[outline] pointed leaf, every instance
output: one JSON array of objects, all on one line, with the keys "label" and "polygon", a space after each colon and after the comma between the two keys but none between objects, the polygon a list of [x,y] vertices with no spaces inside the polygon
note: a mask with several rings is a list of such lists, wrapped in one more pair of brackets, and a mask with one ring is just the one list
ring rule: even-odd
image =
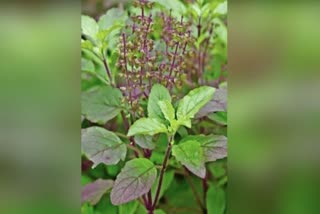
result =
[{"label": "pointed leaf", "polygon": [[95,40],[98,32],[99,31],[99,27],[96,21],[92,18],[88,16],[82,15],[81,18],[81,24],[82,34],[83,34],[90,37]]},{"label": "pointed leaf", "polygon": [[157,119],[155,118],[142,118],[138,120],[130,127],[130,128],[128,132],[128,136],[139,135],[154,135],[159,133],[163,133],[167,132],[167,130],[166,126]]},{"label": "pointed leaf", "polygon": [[141,148],[153,150],[155,148],[155,144],[152,140],[152,136],[144,135],[137,135],[135,136],[134,137],[135,143],[139,145]]},{"label": "pointed leaf", "polygon": [[127,150],[126,145],[122,142],[118,136],[111,132],[103,128],[99,127],[90,127],[82,131],[82,150],[85,155],[94,163],[93,168],[97,166],[100,162],[108,165],[112,165],[117,164],[120,160],[124,160],[126,155]]},{"label": "pointed leaf", "polygon": [[81,193],[81,203],[88,202],[92,205],[94,205],[98,203],[103,195],[110,189],[111,189],[113,185],[113,181],[111,180],[107,180],[99,179],[91,183],[90,183],[83,187]]},{"label": "pointed leaf", "polygon": [[160,101],[166,100],[170,102],[171,102],[171,97],[169,93],[168,89],[163,86],[159,84],[155,84],[152,88],[149,96],[148,107],[147,106],[148,112],[148,117],[153,118],[157,118],[163,120],[165,119],[161,111],[161,109],[158,103]]},{"label": "pointed leaf", "polygon": [[168,120],[171,124],[175,119],[175,112],[174,108],[171,103],[167,100],[162,100],[158,102],[158,104],[166,120]]},{"label": "pointed leaf", "polygon": [[198,118],[206,116],[210,113],[215,112],[223,111],[223,112],[227,111],[227,87],[226,86],[218,88],[212,97],[212,99],[197,113],[196,118]]},{"label": "pointed leaf", "polygon": [[157,170],[152,162],[145,158],[138,158],[127,162],[126,164],[117,177],[113,188],[111,192],[111,200],[112,204],[117,205],[129,202],[140,197],[148,192],[151,188],[156,178],[157,174]]},{"label": "pointed leaf", "polygon": [[179,143],[178,145],[174,145],[172,149],[172,153],[174,157],[193,173],[201,178],[204,178],[206,174],[205,161],[205,159],[203,151],[199,142],[195,141],[188,141],[184,143]]},{"label": "pointed leaf", "polygon": [[82,114],[89,120],[96,123],[103,124],[110,120],[119,114],[121,110],[121,102],[122,96],[121,91],[110,86],[102,86],[104,87],[93,88],[95,89],[85,92],[83,92],[82,97]]},{"label": "pointed leaf", "polygon": [[215,89],[211,87],[207,86],[202,86],[191,91],[184,97],[181,99],[178,105],[177,114],[178,121],[183,125],[190,127],[191,125],[190,119],[194,118],[195,114],[210,100],[213,95],[215,91]]}]

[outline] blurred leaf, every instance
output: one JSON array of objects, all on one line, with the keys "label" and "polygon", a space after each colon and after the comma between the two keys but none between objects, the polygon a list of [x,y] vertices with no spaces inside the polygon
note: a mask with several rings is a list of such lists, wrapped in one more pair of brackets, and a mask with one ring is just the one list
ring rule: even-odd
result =
[{"label": "blurred leaf", "polygon": [[177,114],[178,121],[179,121],[181,125],[186,125],[189,129],[191,126],[190,119],[194,118],[195,114],[205,105],[206,105],[213,95],[215,91],[215,88],[207,86],[202,86],[191,91],[185,96],[181,99],[178,105]]},{"label": "blurred leaf", "polygon": [[227,1],[225,1],[221,3],[215,8],[214,12],[215,14],[219,14],[223,15],[227,13]]},{"label": "blurred leaf", "polygon": [[149,160],[145,158],[137,158],[126,162],[125,166],[118,175],[115,182],[114,186],[111,192],[111,200],[112,204],[117,205],[125,203],[138,198],[147,193],[151,188],[155,180],[157,175],[157,171],[153,163]]},{"label": "blurred leaf", "polygon": [[99,163],[103,163],[109,165],[117,164],[120,160],[124,160],[126,155],[127,149],[125,143],[121,141],[119,137],[113,133],[103,128],[99,127],[90,127],[82,130],[82,137],[81,141],[82,145],[82,150],[87,157],[94,163],[93,168],[97,166]]},{"label": "blurred leaf", "polygon": [[87,184],[92,182],[92,179],[86,175],[81,175],[81,185],[83,186]]},{"label": "blurred leaf", "polygon": [[227,112],[214,112],[216,113],[209,114],[208,117],[209,119],[214,121],[222,125],[227,125]]},{"label": "blurred leaf", "polygon": [[186,142],[178,144],[173,146],[172,151],[173,156],[193,173],[201,178],[204,178],[206,174],[205,161],[204,153],[202,148],[201,147],[199,142],[195,141],[186,141]]},{"label": "blurred leaf", "polygon": [[[174,178],[171,184],[165,193],[164,198],[165,196],[166,202],[167,203],[161,204],[160,203],[160,208],[167,212],[165,213],[172,214],[170,213],[179,214],[191,214],[202,213],[202,211],[197,203],[195,199],[192,191],[190,187],[190,185],[183,176],[180,176],[175,179]],[[193,181],[196,188],[197,189],[201,189],[201,186],[200,179],[197,179]]]},{"label": "blurred leaf", "polygon": [[197,4],[191,4],[191,6],[198,18],[199,16],[200,18],[201,12],[201,10]]},{"label": "blurred leaf", "polygon": [[110,194],[108,193],[101,198],[99,203],[95,206],[95,214],[118,214],[118,207],[117,207],[113,205],[112,204],[110,200]]},{"label": "blurred leaf", "polygon": [[108,190],[112,188],[113,182],[112,180],[108,180],[98,179],[92,183],[88,184],[82,188],[81,197],[81,203],[88,202],[92,205],[94,205],[98,203],[101,198]]},{"label": "blurred leaf", "polygon": [[84,71],[94,72],[95,68],[93,63],[91,63],[93,62],[89,60],[84,58],[81,58],[81,70]]},{"label": "blurred leaf", "polygon": [[178,132],[178,133],[181,137],[182,138],[187,136],[188,135],[188,131],[187,130],[184,126],[180,126],[177,132]]},{"label": "blurred leaf", "polygon": [[139,205],[139,202],[135,200],[136,201],[132,201],[128,203],[120,205],[119,208],[119,214],[134,214],[138,213],[136,211]]},{"label": "blurred leaf", "polygon": [[85,203],[85,204],[81,206],[81,214],[95,214],[94,211],[93,207],[88,203]]},{"label": "blurred leaf", "polygon": [[137,135],[135,136],[134,137],[135,143],[139,145],[141,148],[153,150],[155,147],[156,146],[152,139],[152,136],[144,135]]},{"label": "blurred leaf", "polygon": [[223,22],[218,18],[216,18],[213,20],[216,25],[217,23],[217,27],[215,29],[215,33],[218,37],[218,39],[222,41],[226,46],[227,42],[227,28]]},{"label": "blurred leaf", "polygon": [[136,210],[136,214],[147,214],[147,211],[143,204],[139,203],[137,209]]},{"label": "blurred leaf", "polygon": [[160,133],[166,133],[167,131],[167,130],[166,126],[157,119],[155,118],[141,118],[136,121],[135,122],[130,128],[127,135],[129,136],[138,135],[154,135]]},{"label": "blurred leaf", "polygon": [[82,114],[89,120],[96,123],[103,124],[117,116],[121,110],[121,103],[122,95],[120,90],[109,86],[105,86],[101,87],[98,87],[88,91],[82,93]]},{"label": "blurred leaf", "polygon": [[99,27],[95,20],[91,17],[84,15],[82,15],[81,18],[81,24],[82,34],[91,37],[95,42],[97,34],[99,30]]},{"label": "blurred leaf", "polygon": [[225,175],[226,174],[226,170],[222,164],[217,162],[212,162],[207,165],[208,171],[209,169],[212,174],[213,174],[214,178],[219,178]]},{"label": "blurred leaf", "polygon": [[158,209],[154,211],[154,214],[165,214],[167,213],[162,210]]},{"label": "blurred leaf", "polygon": [[160,101],[166,100],[170,102],[171,102],[171,97],[169,93],[168,89],[163,86],[159,84],[155,84],[152,88],[149,96],[148,105],[148,117],[153,118],[157,118],[163,120],[164,120],[164,117],[161,111],[161,109],[158,103]]},{"label": "blurred leaf", "polygon": [[177,0],[151,0],[149,1],[154,2],[160,5],[168,10],[173,10],[172,13],[173,16],[178,17],[180,16],[178,15],[184,14],[186,12],[186,8],[184,4],[181,1]]},{"label": "blurred leaf", "polygon": [[202,108],[201,108],[199,112],[197,113],[196,118],[200,118],[201,117],[206,116],[210,113],[220,111],[226,111],[227,109],[227,87],[226,86],[218,88],[213,95],[211,100]]},{"label": "blurred leaf", "polygon": [[102,30],[107,30],[112,27],[116,24],[120,25],[120,24],[124,23],[124,11],[117,8],[112,8],[108,10],[107,11],[104,15],[103,14],[100,18],[98,22],[99,28]]},{"label": "blurred leaf", "polygon": [[158,165],[161,165],[162,164],[164,152],[161,152],[153,151],[151,156],[150,159],[151,161]]},{"label": "blurred leaf", "polygon": [[[161,198],[169,187],[174,178],[174,170],[168,170],[164,173],[163,182],[160,191],[159,195],[159,199],[161,199]],[[155,195],[159,180],[159,176],[158,176],[152,187],[152,198],[156,197],[155,196]]]},{"label": "blurred leaf", "polygon": [[107,165],[106,167],[105,165],[108,175],[112,177],[116,177],[116,176],[120,171],[121,167],[118,165]]},{"label": "blurred leaf", "polygon": [[213,186],[210,186],[207,193],[206,202],[207,206],[208,214],[224,214],[225,206],[226,202],[226,198],[225,193],[223,189],[212,185]]}]

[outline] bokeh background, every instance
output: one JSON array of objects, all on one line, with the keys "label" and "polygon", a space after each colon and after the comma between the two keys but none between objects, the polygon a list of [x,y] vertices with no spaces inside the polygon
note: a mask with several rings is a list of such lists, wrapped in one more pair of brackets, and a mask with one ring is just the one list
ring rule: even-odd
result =
[{"label": "bokeh background", "polygon": [[277,213],[284,214],[319,213],[320,209],[319,199],[320,185],[320,157],[319,153],[320,103],[319,95],[320,89],[320,61],[320,30],[318,21],[320,20],[320,4],[315,1],[288,2],[280,1],[273,1],[253,3],[245,2],[238,2],[230,0],[228,13],[229,27],[228,39],[229,43],[228,55],[229,59],[228,110],[229,157],[228,162],[229,172],[228,201],[230,213],[263,214]]},{"label": "bokeh background", "polygon": [[[320,63],[320,16],[320,5],[315,1],[303,1],[296,3],[280,1],[253,3],[229,0],[228,5],[229,80],[228,115],[229,156],[228,213],[265,213],[298,214],[319,213],[320,207],[318,201],[320,183],[319,158],[320,101],[319,97],[320,85],[319,71]],[[45,3],[38,1],[9,2],[0,4],[0,122],[0,162],[1,166],[0,183],[0,213],[79,213],[80,209],[80,47],[79,43],[81,5],[87,4],[83,1]],[[90,14],[97,13],[86,7]],[[103,10],[98,9],[97,15]]]}]

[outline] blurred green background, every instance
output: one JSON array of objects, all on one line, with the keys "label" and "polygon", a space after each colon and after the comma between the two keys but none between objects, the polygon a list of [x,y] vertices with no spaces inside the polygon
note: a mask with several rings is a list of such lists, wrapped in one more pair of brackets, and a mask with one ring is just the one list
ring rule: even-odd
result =
[{"label": "blurred green background", "polygon": [[320,157],[319,153],[320,103],[319,95],[320,87],[319,61],[320,53],[319,3],[312,2],[288,3],[283,2],[239,3],[229,0],[229,50],[229,75],[228,114],[229,157],[228,161],[229,171],[229,189],[228,200],[230,213],[275,213],[288,214],[319,213],[320,206],[318,202],[320,177],[319,164]]}]

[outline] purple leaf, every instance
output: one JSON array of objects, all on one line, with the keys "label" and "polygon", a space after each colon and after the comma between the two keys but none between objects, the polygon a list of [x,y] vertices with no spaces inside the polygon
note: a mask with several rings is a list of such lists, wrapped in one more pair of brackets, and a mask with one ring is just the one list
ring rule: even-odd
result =
[{"label": "purple leaf", "polygon": [[85,155],[94,163],[93,168],[97,166],[99,163],[103,163],[107,165],[112,165],[117,164],[120,160],[124,160],[126,155],[127,149],[125,143],[121,141],[119,137],[112,132],[100,127],[91,127],[86,129],[82,130],[82,150]]},{"label": "purple leaf", "polygon": [[150,190],[156,178],[157,174],[157,170],[152,162],[145,158],[138,158],[127,162],[126,164],[117,177],[113,188],[111,192],[111,201],[113,205],[117,205],[126,203],[132,200],[136,199],[145,194]]},{"label": "purple leaf", "polygon": [[207,138],[208,140],[201,143],[202,148],[204,149],[204,153],[206,161],[207,162],[216,161],[214,160],[221,159],[227,156],[227,139],[225,136],[221,136],[211,135],[212,136],[207,136]]},{"label": "purple leaf", "polygon": [[227,87],[225,86],[223,87],[221,87],[215,91],[215,92],[212,99],[197,113],[196,118],[200,118],[206,116],[210,113],[220,111],[227,111]]},{"label": "purple leaf", "polygon": [[113,185],[113,181],[112,180],[108,180],[98,179],[92,183],[88,184],[82,188],[81,199],[81,203],[88,202],[92,205],[94,205],[98,203],[103,195],[110,189],[111,189]]}]

